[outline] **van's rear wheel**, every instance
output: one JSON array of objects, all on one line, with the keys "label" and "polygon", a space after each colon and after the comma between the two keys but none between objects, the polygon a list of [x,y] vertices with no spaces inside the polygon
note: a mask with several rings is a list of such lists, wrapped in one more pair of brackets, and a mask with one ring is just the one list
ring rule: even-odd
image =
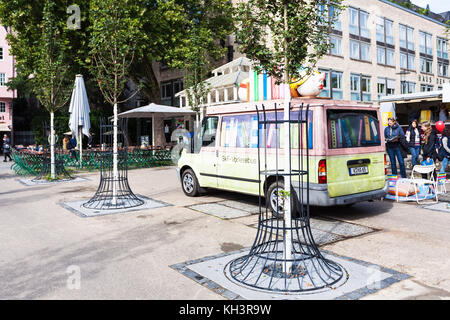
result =
[{"label": "van's rear wheel", "polygon": [[[284,191],[284,184],[281,180],[277,183],[276,181],[271,184],[267,190],[266,197],[267,207],[271,210],[273,218],[283,218],[284,216],[283,200],[279,191]],[[291,185],[290,199],[291,201],[291,214],[292,218],[296,218],[298,214],[297,211],[297,198],[295,191]]]},{"label": "van's rear wheel", "polygon": [[186,169],[183,173],[181,179],[182,187],[183,191],[187,196],[194,197],[199,195],[199,184],[195,174],[192,169]]}]

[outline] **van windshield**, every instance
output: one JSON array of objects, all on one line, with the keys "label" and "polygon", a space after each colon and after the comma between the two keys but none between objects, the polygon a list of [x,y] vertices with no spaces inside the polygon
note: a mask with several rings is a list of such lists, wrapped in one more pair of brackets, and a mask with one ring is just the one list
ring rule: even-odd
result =
[{"label": "van windshield", "polygon": [[328,141],[329,149],[350,148],[360,147],[379,146],[381,145],[379,123],[376,111],[364,110],[327,110]]}]

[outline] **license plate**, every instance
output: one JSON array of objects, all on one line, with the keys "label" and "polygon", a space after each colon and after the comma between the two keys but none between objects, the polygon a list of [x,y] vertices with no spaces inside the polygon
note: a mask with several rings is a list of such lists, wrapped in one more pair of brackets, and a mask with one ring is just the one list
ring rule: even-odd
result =
[{"label": "license plate", "polygon": [[357,175],[367,174],[369,173],[368,166],[362,166],[360,167],[353,167],[349,168],[349,172],[350,176]]}]

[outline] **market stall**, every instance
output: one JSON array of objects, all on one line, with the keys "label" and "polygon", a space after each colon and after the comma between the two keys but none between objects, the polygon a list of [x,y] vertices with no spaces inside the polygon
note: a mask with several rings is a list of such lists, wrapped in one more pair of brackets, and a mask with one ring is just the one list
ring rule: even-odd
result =
[{"label": "market stall", "polygon": [[417,119],[421,123],[428,120],[433,126],[441,119],[446,125],[450,124],[450,117],[449,113],[450,109],[450,83],[444,84],[444,85],[442,90],[423,92],[419,92],[407,94],[383,96],[379,100],[383,121],[383,126],[387,127],[387,119],[392,116],[396,118],[398,123],[399,123],[405,131],[412,120]]}]

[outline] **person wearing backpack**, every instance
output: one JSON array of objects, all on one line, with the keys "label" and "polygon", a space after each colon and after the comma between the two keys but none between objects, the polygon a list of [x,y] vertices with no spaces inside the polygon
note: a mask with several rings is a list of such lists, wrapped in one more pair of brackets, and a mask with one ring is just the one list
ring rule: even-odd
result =
[{"label": "person wearing backpack", "polygon": [[450,139],[450,127],[446,126],[442,134],[442,146],[439,152],[442,156],[442,165],[440,171],[440,173],[445,173],[449,161],[450,155],[450,143],[449,145]]},{"label": "person wearing backpack", "polygon": [[418,125],[418,120],[414,119],[407,130],[405,136],[407,143],[408,141],[408,146],[412,156],[412,160],[411,160],[413,168],[416,164],[419,164],[420,146],[421,141],[420,137],[420,133]]},{"label": "person wearing backpack", "polygon": [[7,162],[7,158],[9,158],[9,161],[13,161],[12,160],[10,153],[10,140],[6,133],[5,135],[4,133],[3,142],[3,146],[4,162]]}]

